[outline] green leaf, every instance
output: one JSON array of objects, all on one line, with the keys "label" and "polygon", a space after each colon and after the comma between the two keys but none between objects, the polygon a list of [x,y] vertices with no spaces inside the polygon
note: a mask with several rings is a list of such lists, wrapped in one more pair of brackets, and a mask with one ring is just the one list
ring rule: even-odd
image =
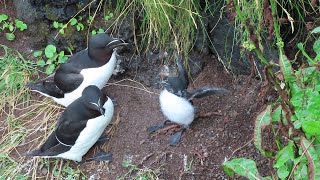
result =
[{"label": "green leaf", "polygon": [[48,76],[49,75],[52,74],[55,69],[55,65],[54,64],[50,64],[50,65],[46,67],[45,72]]},{"label": "green leaf", "polygon": [[37,52],[36,50],[33,54],[33,57],[38,57],[42,55],[43,53],[43,51],[39,50]]},{"label": "green leaf", "polygon": [[319,119],[317,120],[305,120],[301,122],[301,125],[304,132],[308,134],[313,136],[314,135],[318,135],[316,136],[320,135],[320,123]]},{"label": "green leaf", "polygon": [[301,146],[303,150],[304,151],[308,161],[309,175],[309,179],[320,179],[320,160],[318,155],[313,145],[306,139],[302,137],[300,143]]},{"label": "green leaf", "polygon": [[45,48],[45,53],[46,57],[50,59],[50,58],[54,58],[53,57],[56,53],[56,47],[54,45],[50,44]]},{"label": "green leaf", "polygon": [[105,33],[105,30],[101,28],[99,28],[97,33]]},{"label": "green leaf", "polygon": [[231,170],[240,175],[249,178],[250,180],[252,179],[256,180],[260,180],[261,178],[257,169],[256,163],[253,160],[249,159],[241,158],[237,158],[223,163],[224,169],[227,169],[229,175]]},{"label": "green leaf", "polygon": [[15,35],[12,33],[6,33],[5,36],[7,40],[12,41],[15,39]]},{"label": "green leaf", "polygon": [[59,30],[59,33],[63,35],[65,33],[63,28]]},{"label": "green leaf", "polygon": [[63,57],[59,57],[58,63],[61,64],[61,63],[65,63],[68,59],[69,58],[65,56]]},{"label": "green leaf", "polygon": [[59,23],[55,21],[53,23],[53,27],[57,29],[59,28]]},{"label": "green leaf", "polygon": [[285,163],[290,160],[294,161],[294,145],[292,141],[289,141],[288,145],[279,151],[277,155],[276,156],[276,162],[273,167],[276,168],[280,168],[281,166],[285,166]]},{"label": "green leaf", "polygon": [[61,58],[65,56],[64,53],[64,51],[61,51],[59,54],[59,58]]},{"label": "green leaf", "polygon": [[15,24],[16,22],[16,27],[18,27],[20,31],[23,31],[27,29],[27,24],[26,24],[20,20],[16,19]]},{"label": "green leaf", "polygon": [[287,166],[282,166],[277,170],[277,174],[280,179],[285,179],[289,174],[290,173]]},{"label": "green leaf", "polygon": [[41,67],[44,67],[46,63],[43,59],[41,59],[35,63],[37,64],[37,65]]},{"label": "green leaf", "polygon": [[97,34],[96,30],[92,30],[91,34],[93,35]]},{"label": "green leaf", "polygon": [[318,27],[317,27],[313,30],[311,32],[312,34],[317,33],[319,33],[320,31],[320,26]]},{"label": "green leaf", "polygon": [[320,38],[319,38],[314,42],[313,46],[313,50],[317,53],[315,54],[320,54]]},{"label": "green leaf", "polygon": [[4,21],[8,19],[8,16],[5,14],[0,14],[0,22]]},{"label": "green leaf", "polygon": [[292,77],[293,71],[291,64],[291,63],[286,56],[287,55],[281,54],[280,53],[280,58],[279,62],[281,71],[283,73],[285,81],[288,83],[289,83],[294,80],[294,79],[293,75]]},{"label": "green leaf", "polygon": [[70,20],[70,24],[73,26],[77,24],[77,19],[73,18]]},{"label": "green leaf", "polygon": [[11,22],[9,25],[9,30],[11,33],[14,29],[14,27]]},{"label": "green leaf", "polygon": [[[281,116],[283,113],[282,108],[283,107],[279,106],[274,110],[273,109],[272,116],[272,122],[280,122],[281,120]],[[283,116],[282,117],[283,119]]]},{"label": "green leaf", "polygon": [[270,117],[271,109],[271,105],[268,105],[263,111],[259,113],[255,120],[254,137],[254,143],[256,147],[260,152],[261,154],[265,156],[269,156],[270,154],[267,152],[263,150],[262,143],[261,135],[262,131],[265,127],[271,123],[271,115]]},{"label": "green leaf", "polygon": [[76,26],[78,32],[79,31],[84,30],[84,25],[82,23],[78,23]]}]

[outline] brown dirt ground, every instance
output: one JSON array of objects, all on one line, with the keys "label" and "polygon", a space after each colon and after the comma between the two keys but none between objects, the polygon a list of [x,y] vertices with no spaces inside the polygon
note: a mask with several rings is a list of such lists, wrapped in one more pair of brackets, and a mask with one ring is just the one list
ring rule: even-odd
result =
[{"label": "brown dirt ground", "polygon": [[[204,58],[206,64],[204,69],[190,87],[190,89],[206,85],[224,87],[232,92],[227,95],[217,95],[195,100],[194,105],[199,108],[200,113],[217,112],[217,115],[212,116],[195,120],[190,129],[185,132],[179,145],[176,147],[169,146],[168,142],[169,134],[161,134],[152,138],[146,131],[146,127],[162,122],[165,118],[160,111],[158,97],[159,89],[152,87],[146,89],[136,82],[124,81],[116,85],[111,85],[105,88],[105,93],[115,99],[117,104],[113,121],[120,123],[112,127],[114,131],[111,134],[110,140],[103,145],[103,149],[107,150],[113,154],[113,161],[107,164],[94,162],[79,164],[71,162],[73,166],[85,171],[88,177],[92,176],[98,179],[115,179],[127,173],[129,169],[122,166],[124,160],[130,161],[140,168],[146,168],[159,169],[160,178],[165,179],[230,179],[223,172],[221,165],[226,159],[241,157],[253,158],[256,162],[262,176],[271,175],[272,169],[272,162],[261,156],[252,143],[254,123],[254,118],[257,114],[263,105],[263,101],[259,96],[259,92],[262,82],[254,80],[246,76],[233,77],[227,73],[214,56],[209,56]],[[29,51],[24,43],[27,38],[18,32],[17,39],[23,39],[12,42],[7,41],[2,37],[0,37],[0,43],[16,49],[29,55]],[[30,149],[30,145],[26,145],[18,148],[11,154],[18,158],[17,154],[21,154]],[[10,7],[8,3],[5,13],[14,16]],[[42,132],[38,132],[27,139],[28,140],[41,135]],[[186,170],[185,160],[188,164],[192,164],[192,169]],[[84,157],[86,158],[93,154],[93,149]],[[35,100],[40,97],[33,94]],[[112,78],[110,82],[116,82]]]}]

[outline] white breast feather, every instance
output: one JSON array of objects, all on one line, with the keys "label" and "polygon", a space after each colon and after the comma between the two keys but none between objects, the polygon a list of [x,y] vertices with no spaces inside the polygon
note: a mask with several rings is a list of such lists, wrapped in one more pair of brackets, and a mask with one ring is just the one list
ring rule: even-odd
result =
[{"label": "white breast feather", "polygon": [[89,149],[93,146],[102,134],[104,130],[111,121],[113,116],[114,111],[114,107],[113,103],[109,97],[107,101],[103,106],[105,110],[105,116],[102,115],[93,119],[88,120],[86,126],[81,133],[80,133],[78,138],[75,143],[70,150],[66,152],[56,156],[54,157],[60,157],[66,159],[74,160],[79,162],[82,161],[82,156],[86,154]]},{"label": "white breast feather", "polygon": [[170,121],[183,125],[189,125],[193,120],[195,115],[195,111],[194,108],[190,102],[185,99],[175,95],[174,94],[167,91],[168,90],[163,90],[160,94],[159,98],[160,100],[160,106],[163,113]]},{"label": "white breast feather", "polygon": [[53,100],[59,104],[60,104],[66,107],[70,104],[75,100],[82,96],[82,92],[86,87],[90,85],[94,85],[101,89],[103,88],[110,78],[115,68],[117,59],[116,58],[116,51],[114,51],[109,61],[109,62],[102,66],[97,68],[90,68],[81,70],[81,74],[83,75],[84,79],[83,81],[77,89],[71,92],[64,95],[64,98],[58,98],[52,97]]}]

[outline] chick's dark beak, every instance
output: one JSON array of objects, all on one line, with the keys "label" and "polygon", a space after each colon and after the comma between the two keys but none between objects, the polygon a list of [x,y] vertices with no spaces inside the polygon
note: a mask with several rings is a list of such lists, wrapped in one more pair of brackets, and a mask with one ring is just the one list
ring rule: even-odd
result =
[{"label": "chick's dark beak", "polygon": [[109,43],[106,45],[111,49],[113,49],[120,46],[126,46],[130,44],[128,42],[127,44],[124,40],[115,38],[114,40],[113,40]]}]

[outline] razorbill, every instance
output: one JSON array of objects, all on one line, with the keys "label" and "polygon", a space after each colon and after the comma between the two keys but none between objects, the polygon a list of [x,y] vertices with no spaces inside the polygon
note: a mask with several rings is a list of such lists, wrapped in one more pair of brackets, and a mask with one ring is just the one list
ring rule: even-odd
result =
[{"label": "razorbill", "polygon": [[93,36],[89,39],[88,48],[77,53],[70,57],[68,61],[60,66],[53,75],[45,79],[35,83],[28,83],[27,86],[31,88],[32,91],[38,92],[45,96],[52,98],[56,102],[66,107],[81,96],[82,91],[89,85],[94,85],[101,89],[103,88],[111,76],[116,65],[117,58],[116,47],[127,45],[123,40],[111,37],[106,34],[102,33]]},{"label": "razorbill", "polygon": [[105,128],[110,122],[113,116],[114,111],[114,107],[113,103],[109,97],[103,95],[99,88],[96,86],[90,85],[83,90],[82,96],[69,105],[64,111],[58,120],[56,128],[41,147],[26,154],[28,156],[34,156],[62,158],[80,162],[82,161],[82,156],[86,154],[89,149],[94,145],[103,133]]},{"label": "razorbill", "polygon": [[[169,121],[179,124],[182,128],[177,132],[170,137],[170,145],[177,145],[181,138],[183,131],[192,123],[195,118],[196,110],[192,103],[192,99],[205,97],[213,94],[222,93],[227,93],[228,91],[223,88],[211,87],[207,86],[201,87],[191,92],[187,91],[189,83],[188,76],[184,66],[183,65],[179,56],[176,60],[178,69],[178,76],[170,76],[166,77],[160,84],[164,87],[164,90],[160,93],[159,97],[160,105],[161,110],[164,115]],[[167,121],[160,124],[146,128],[151,133],[156,131],[164,127]]]}]

